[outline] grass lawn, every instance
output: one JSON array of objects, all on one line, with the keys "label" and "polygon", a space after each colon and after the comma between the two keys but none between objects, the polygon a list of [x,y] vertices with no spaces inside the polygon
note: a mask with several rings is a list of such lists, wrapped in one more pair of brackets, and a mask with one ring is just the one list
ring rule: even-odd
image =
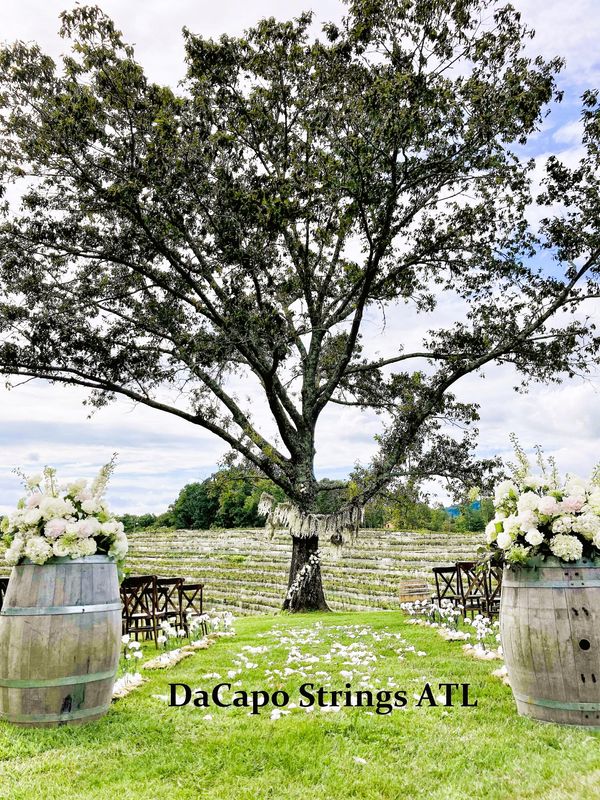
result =
[{"label": "grass lawn", "polygon": [[[463,654],[459,643],[443,641],[434,630],[405,624],[401,615],[394,612],[350,613],[242,618],[235,622],[236,637],[224,638],[166,671],[147,673],[149,682],[116,704],[102,721],[79,727],[43,730],[21,729],[0,722],[0,798],[54,800],[156,800],[160,798],[226,800],[336,800],[344,798],[398,798],[440,800],[597,799],[600,795],[600,734],[579,729],[540,724],[517,717],[510,689],[489,675],[499,662],[480,662]],[[297,690],[303,682],[338,690],[366,688],[407,692],[408,706],[380,716],[371,708],[343,708],[338,712],[293,708],[279,718],[271,719],[272,705],[249,717],[247,708],[172,708],[166,703],[171,681],[209,690],[221,681],[234,684],[231,691],[285,688],[296,705],[301,699]],[[470,683],[470,699],[478,702],[477,708],[414,706],[427,680],[438,697],[440,682]]]}]

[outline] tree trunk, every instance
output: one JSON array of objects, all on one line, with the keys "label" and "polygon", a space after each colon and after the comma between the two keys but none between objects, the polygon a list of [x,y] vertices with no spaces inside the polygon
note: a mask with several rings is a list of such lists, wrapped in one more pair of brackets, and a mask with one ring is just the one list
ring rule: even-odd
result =
[{"label": "tree trunk", "polygon": [[318,547],[319,541],[318,536],[298,537],[292,535],[293,547],[290,569],[287,594],[282,608],[291,612],[322,611],[330,611],[325,599],[322,583]]}]

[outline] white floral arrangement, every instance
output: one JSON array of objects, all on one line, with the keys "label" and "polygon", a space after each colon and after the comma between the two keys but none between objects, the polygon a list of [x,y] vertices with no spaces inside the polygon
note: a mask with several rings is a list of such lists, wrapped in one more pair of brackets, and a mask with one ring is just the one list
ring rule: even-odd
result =
[{"label": "white floral arrangement", "polygon": [[128,544],[122,523],[110,514],[104,499],[104,493],[115,464],[115,456],[101,468],[97,476],[88,487],[87,480],[78,480],[58,487],[55,468],[46,467],[41,475],[28,477],[18,472],[24,480],[27,495],[19,500],[16,511],[2,519],[0,526],[7,549],[3,558],[10,565],[17,565],[25,559],[42,566],[51,559],[69,557],[73,559],[102,553],[114,559],[121,570],[128,548]]},{"label": "white floral arrangement", "polygon": [[536,448],[541,475],[533,475],[526,455],[513,437],[519,466],[513,468],[513,479],[503,481],[496,486],[494,499],[495,515],[486,528],[486,538],[494,560],[511,564],[533,564],[552,556],[564,562],[573,562],[583,558],[594,560],[600,558],[600,469],[596,468],[588,480],[569,474],[564,480],[559,477],[555,462],[551,458],[546,466],[540,447]]}]

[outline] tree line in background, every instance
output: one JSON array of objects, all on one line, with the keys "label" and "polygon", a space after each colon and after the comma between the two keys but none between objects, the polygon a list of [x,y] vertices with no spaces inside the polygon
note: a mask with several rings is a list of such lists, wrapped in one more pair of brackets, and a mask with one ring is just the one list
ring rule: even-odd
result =
[{"label": "tree line in background", "polygon": [[[264,518],[258,514],[258,505],[262,493],[267,492],[282,502],[286,499],[283,491],[271,481],[259,475],[249,475],[247,471],[236,468],[220,469],[202,482],[192,482],[182,488],[177,498],[165,513],[157,515],[150,513],[140,515],[126,514],[121,517],[126,531],[149,530],[161,527],[195,529],[264,527]],[[455,506],[459,513],[454,517],[440,504],[432,505],[408,495],[399,489],[373,499],[366,505],[363,528],[422,529],[437,531],[481,531],[494,513],[492,500],[484,497],[478,507],[466,499]],[[350,499],[353,489],[353,481],[341,488],[338,481],[323,479],[318,482],[319,489],[316,500],[316,512],[325,514],[337,512]]]}]

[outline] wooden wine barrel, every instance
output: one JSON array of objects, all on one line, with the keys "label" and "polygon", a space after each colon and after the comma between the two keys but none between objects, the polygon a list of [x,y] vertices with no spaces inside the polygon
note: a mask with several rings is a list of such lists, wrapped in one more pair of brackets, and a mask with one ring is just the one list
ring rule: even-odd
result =
[{"label": "wooden wine barrel", "polygon": [[114,681],[119,659],[121,642],[121,605],[116,564],[106,556],[92,556],[78,559],[56,558],[41,566],[26,562],[13,568],[0,615],[0,718],[22,726],[45,727],[89,722],[103,716],[110,706]]},{"label": "wooden wine barrel", "polygon": [[521,567],[505,567],[502,585],[500,616],[501,639],[509,680],[520,714],[543,721],[600,728],[600,563],[582,560],[565,564],[554,559],[545,561],[540,569]]}]

